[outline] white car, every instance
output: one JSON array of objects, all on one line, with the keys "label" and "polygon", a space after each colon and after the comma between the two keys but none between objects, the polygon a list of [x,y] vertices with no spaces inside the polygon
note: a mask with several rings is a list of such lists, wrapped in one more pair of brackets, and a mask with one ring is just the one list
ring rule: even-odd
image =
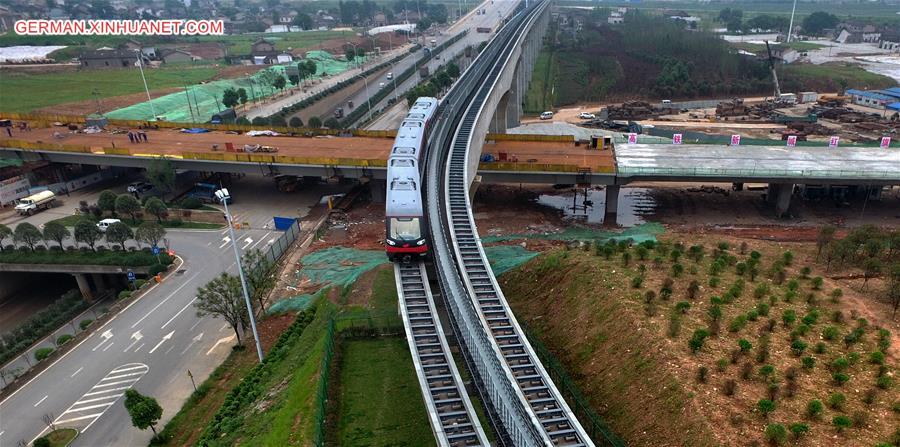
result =
[{"label": "white car", "polygon": [[553,118],[554,114],[552,111],[545,111],[540,114],[540,120],[549,120]]},{"label": "white car", "polygon": [[386,79],[388,80],[392,80],[393,78],[393,74],[394,73],[391,72],[387,73]]},{"label": "white car", "polygon": [[109,226],[115,223],[122,222],[120,221],[122,220],[118,219],[107,218],[100,221],[96,224],[97,226],[100,231],[105,233]]},{"label": "white car", "polygon": [[595,115],[592,113],[586,112],[582,112],[579,114],[579,118],[585,120],[590,120],[595,119]]},{"label": "white car", "polygon": [[136,182],[131,184],[127,186],[127,191],[131,193],[142,193],[151,190],[153,186],[145,182]]}]

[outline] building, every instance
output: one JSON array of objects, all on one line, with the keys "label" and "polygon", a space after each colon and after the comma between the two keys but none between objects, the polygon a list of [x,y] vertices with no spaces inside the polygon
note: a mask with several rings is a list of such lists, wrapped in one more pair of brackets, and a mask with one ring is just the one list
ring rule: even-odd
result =
[{"label": "building", "polygon": [[607,20],[608,25],[609,24],[623,24],[624,22],[624,18],[622,13],[615,11],[611,12]]},{"label": "building", "polygon": [[161,59],[164,63],[168,64],[179,63],[189,63],[201,59],[186,51],[179,49],[169,49],[161,51]]},{"label": "building", "polygon": [[879,48],[892,51],[900,51],[900,32],[896,31],[886,31],[881,33],[879,44]]},{"label": "building", "polygon": [[[81,66],[85,68],[117,68],[130,67],[136,65],[138,52],[127,50],[121,50],[105,48],[83,52],[80,58]],[[144,64],[149,64],[149,60],[144,55],[143,60]]]},{"label": "building", "polygon": [[4,33],[12,31],[14,27],[15,21],[25,18],[22,14],[16,12],[12,12],[9,7],[0,4],[0,32]]},{"label": "building", "polygon": [[277,60],[278,52],[275,48],[274,44],[264,39],[259,39],[251,45],[251,57],[254,65],[266,65],[274,63]]},{"label": "building", "polygon": [[870,91],[866,90],[848,89],[846,94],[851,96],[854,104],[873,108],[884,109],[889,105],[900,101],[900,86],[882,90],[874,90]]}]

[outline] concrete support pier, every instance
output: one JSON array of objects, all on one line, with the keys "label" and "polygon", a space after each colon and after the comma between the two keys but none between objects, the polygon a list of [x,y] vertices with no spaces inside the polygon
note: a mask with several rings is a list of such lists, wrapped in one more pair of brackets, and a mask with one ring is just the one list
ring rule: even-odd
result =
[{"label": "concrete support pier", "polygon": [[106,282],[103,274],[98,274],[94,273],[96,274],[92,274],[92,277],[95,288],[100,292],[107,290]]},{"label": "concrete support pier", "polygon": [[89,303],[94,301],[93,291],[92,290],[86,274],[81,273],[77,273],[72,275],[76,278],[76,281],[83,298]]},{"label": "concrete support pier", "polygon": [[608,185],[605,189],[605,208],[604,225],[612,226],[616,226],[617,211],[620,188],[620,185]]},{"label": "concrete support pier", "polygon": [[771,183],[768,185],[767,198],[767,202],[774,205],[776,217],[781,218],[786,217],[789,207],[794,185],[791,183]]},{"label": "concrete support pier", "polygon": [[386,200],[386,182],[377,180],[369,182],[369,186],[371,197],[371,201],[374,203],[384,203]]}]

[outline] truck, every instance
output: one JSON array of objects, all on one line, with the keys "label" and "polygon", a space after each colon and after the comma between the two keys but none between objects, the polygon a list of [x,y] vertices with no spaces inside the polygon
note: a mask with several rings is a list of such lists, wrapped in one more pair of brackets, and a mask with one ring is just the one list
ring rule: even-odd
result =
[{"label": "truck", "polygon": [[798,103],[797,95],[793,93],[784,93],[779,95],[776,99],[778,103],[784,104],[793,105]]},{"label": "truck", "polygon": [[21,215],[31,215],[41,210],[51,208],[56,198],[55,194],[51,191],[45,190],[36,193],[24,198],[18,200],[15,210]]},{"label": "truck", "polygon": [[477,27],[476,30],[477,33],[490,33],[492,32],[492,28],[490,27]]},{"label": "truck", "polygon": [[437,46],[437,42],[436,39],[431,39],[430,42],[431,47],[433,48]]},{"label": "truck", "polygon": [[798,97],[799,103],[807,103],[816,102],[818,98],[817,92],[799,92]]},{"label": "truck", "polygon": [[[218,203],[219,201],[215,194],[218,189],[221,189],[217,185],[209,183],[195,183],[194,188],[187,193],[187,197],[194,198],[203,203]],[[226,200],[229,205],[232,201],[232,196],[229,195]]]}]

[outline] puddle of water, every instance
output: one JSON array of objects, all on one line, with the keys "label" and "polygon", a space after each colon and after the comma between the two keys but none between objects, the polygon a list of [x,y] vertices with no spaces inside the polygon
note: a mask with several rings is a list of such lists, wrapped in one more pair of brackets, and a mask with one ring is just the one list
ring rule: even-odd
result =
[{"label": "puddle of water", "polygon": [[[546,194],[540,195],[537,201],[539,204],[549,206],[561,210],[567,218],[593,224],[603,224],[605,215],[606,190],[589,189],[586,197],[582,188],[576,192],[570,191],[558,194]],[[655,201],[647,188],[630,188],[624,187],[619,190],[618,209],[616,217],[616,225],[624,227],[632,227],[646,223],[645,217],[653,213],[656,206]]]}]

